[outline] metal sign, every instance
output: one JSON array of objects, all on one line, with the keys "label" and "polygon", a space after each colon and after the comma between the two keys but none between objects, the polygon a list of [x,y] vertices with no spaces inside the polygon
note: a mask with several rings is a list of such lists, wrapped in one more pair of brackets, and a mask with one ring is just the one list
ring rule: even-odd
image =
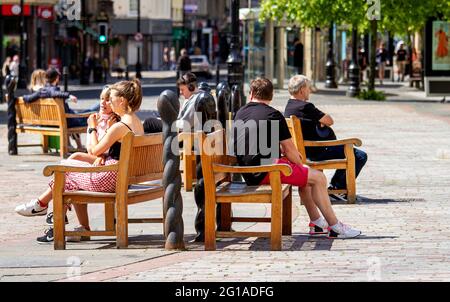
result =
[{"label": "metal sign", "polygon": [[143,36],[142,33],[139,32],[135,34],[134,38],[136,42],[141,42],[143,40]]}]

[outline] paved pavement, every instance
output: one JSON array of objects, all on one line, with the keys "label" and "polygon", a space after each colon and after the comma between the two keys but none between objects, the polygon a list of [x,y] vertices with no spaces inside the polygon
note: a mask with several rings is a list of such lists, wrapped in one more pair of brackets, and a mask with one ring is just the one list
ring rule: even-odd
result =
[{"label": "paved pavement", "polygon": [[[17,216],[13,211],[14,207],[33,198],[46,187],[48,180],[41,174],[44,166],[58,163],[58,156],[41,155],[39,148],[19,149],[20,156],[9,157],[5,143],[0,145],[0,193],[3,199],[0,205],[0,281],[255,281],[450,281],[450,202],[450,104],[441,104],[438,98],[425,98],[423,93],[397,84],[383,87],[390,99],[384,102],[359,101],[345,97],[345,85],[338,90],[326,90],[319,84],[319,91],[311,98],[322,110],[331,114],[336,122],[334,128],[339,137],[357,137],[363,139],[363,149],[369,154],[369,161],[357,181],[358,202],[354,206],[335,202],[334,209],[341,220],[363,230],[363,237],[353,240],[330,240],[323,238],[313,239],[306,236],[308,219],[304,208],[299,204],[298,192],[294,192],[293,236],[283,238],[283,252],[271,252],[269,240],[253,238],[220,240],[216,252],[204,252],[202,245],[187,243],[194,235],[195,202],[192,193],[183,192],[186,251],[165,251],[161,225],[133,225],[130,229],[130,249],[116,251],[113,238],[103,238],[78,244],[67,244],[67,251],[54,251],[52,245],[37,245],[34,239],[45,229],[44,218],[28,218]],[[160,200],[131,207],[130,216],[147,215],[154,217],[161,215]],[[271,212],[269,206],[253,205],[239,205],[233,208],[235,215],[266,215]],[[100,229],[103,223],[101,206],[91,206],[90,213],[93,229]],[[264,224],[236,224],[232,227],[238,230],[259,230],[268,229]],[[156,109],[156,97],[146,97],[143,103],[143,119],[149,110]],[[277,91],[274,106],[282,110],[288,96],[287,91]],[[30,135],[19,135],[19,142],[38,142],[40,138]],[[3,121],[0,125],[0,141],[6,142],[6,127]],[[76,225],[75,213],[69,213],[70,228]],[[6,107],[0,104],[0,114],[4,116]],[[87,101],[76,105],[80,107],[91,105]]]}]

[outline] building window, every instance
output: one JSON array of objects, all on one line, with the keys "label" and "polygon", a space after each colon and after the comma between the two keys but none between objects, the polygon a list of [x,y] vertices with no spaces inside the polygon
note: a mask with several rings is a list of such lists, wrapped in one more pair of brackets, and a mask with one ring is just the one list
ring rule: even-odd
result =
[{"label": "building window", "polygon": [[138,0],[130,0],[129,5],[129,15],[132,16],[137,16],[138,12]]}]

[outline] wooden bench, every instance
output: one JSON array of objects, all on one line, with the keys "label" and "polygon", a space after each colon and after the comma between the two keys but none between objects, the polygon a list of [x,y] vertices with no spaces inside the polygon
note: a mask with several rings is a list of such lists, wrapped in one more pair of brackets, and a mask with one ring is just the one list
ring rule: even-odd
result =
[{"label": "wooden bench", "polygon": [[[288,165],[267,165],[256,167],[241,167],[232,165],[237,161],[234,157],[226,155],[225,136],[224,130],[219,130],[207,135],[198,131],[199,142],[202,147],[201,158],[205,189],[205,250],[216,250],[216,237],[270,237],[272,250],[281,250],[282,244],[282,235],[292,235],[292,190],[290,185],[281,184],[280,173],[287,175],[293,173]],[[221,217],[221,219],[229,219],[234,222],[265,222],[271,224],[271,232],[250,232],[216,231],[216,204],[231,206],[232,203],[258,203],[271,204],[271,214],[269,218],[243,217]],[[231,182],[231,173],[260,173],[265,172],[270,173],[270,185],[248,186],[244,183]]]},{"label": "wooden bench", "polygon": [[[118,248],[124,248],[128,246],[128,223],[164,223],[164,218],[150,218],[128,219],[128,206],[134,204],[161,198],[164,196],[164,189],[162,185],[163,167],[163,134],[152,134],[138,137],[129,132],[122,140],[120,162],[114,165],[94,167],[48,166],[44,169],[44,176],[50,176],[54,174],[53,202],[54,212],[54,246],[55,250],[65,249],[65,236],[117,236],[116,244]],[[73,204],[87,204],[90,203],[105,203],[105,231],[69,232],[65,231],[64,214],[64,205]],[[81,191],[64,192],[65,172],[95,173],[108,171],[118,171],[116,193],[105,193]]]},{"label": "wooden bench", "polygon": [[[318,170],[333,169],[341,169],[346,170],[346,188],[342,190],[329,190],[329,194],[340,194],[342,193],[347,194],[347,202],[352,204],[356,202],[356,186],[354,146],[360,147],[362,144],[361,140],[356,138],[350,138],[338,140],[326,141],[307,141],[303,140],[302,128],[300,120],[295,116],[292,116],[286,120],[295,144],[303,159],[303,164]],[[308,160],[306,156],[305,147],[328,147],[331,146],[344,146],[345,158],[343,159],[338,159],[319,161],[314,161]]]},{"label": "wooden bench", "polygon": [[48,136],[60,136],[60,154],[62,158],[68,154],[69,135],[76,134],[86,133],[87,127],[67,128],[67,118],[85,118],[89,117],[90,113],[82,114],[68,114],[65,112],[63,99],[40,99],[30,103],[26,103],[21,96],[16,101],[16,107],[17,133],[25,133],[40,134],[42,143],[37,145],[36,144],[20,145],[17,147],[31,147],[42,146],[44,154],[48,152]]},{"label": "wooden bench", "polygon": [[179,141],[183,142],[183,146],[182,150],[180,154],[182,165],[182,180],[185,190],[185,191],[189,192],[193,190],[193,184],[196,179],[196,168],[197,164],[196,157],[193,150],[194,146],[195,134],[188,132],[181,132],[178,136]]}]

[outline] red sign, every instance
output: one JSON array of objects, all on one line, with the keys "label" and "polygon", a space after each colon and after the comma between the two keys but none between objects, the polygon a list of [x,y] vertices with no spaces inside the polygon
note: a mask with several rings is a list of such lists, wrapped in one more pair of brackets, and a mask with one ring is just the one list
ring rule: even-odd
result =
[{"label": "red sign", "polygon": [[[16,4],[17,5],[2,5],[1,8],[1,14],[4,16],[21,16],[21,6]],[[27,16],[31,16],[31,9],[30,5],[24,5],[24,15]]]},{"label": "red sign", "polygon": [[39,18],[47,20],[53,20],[54,18],[54,11],[53,6],[38,6],[37,9],[37,14]]},{"label": "red sign", "polygon": [[139,42],[143,40],[143,36],[142,33],[138,32],[139,33],[136,33],[134,37],[135,39],[135,41]]}]

